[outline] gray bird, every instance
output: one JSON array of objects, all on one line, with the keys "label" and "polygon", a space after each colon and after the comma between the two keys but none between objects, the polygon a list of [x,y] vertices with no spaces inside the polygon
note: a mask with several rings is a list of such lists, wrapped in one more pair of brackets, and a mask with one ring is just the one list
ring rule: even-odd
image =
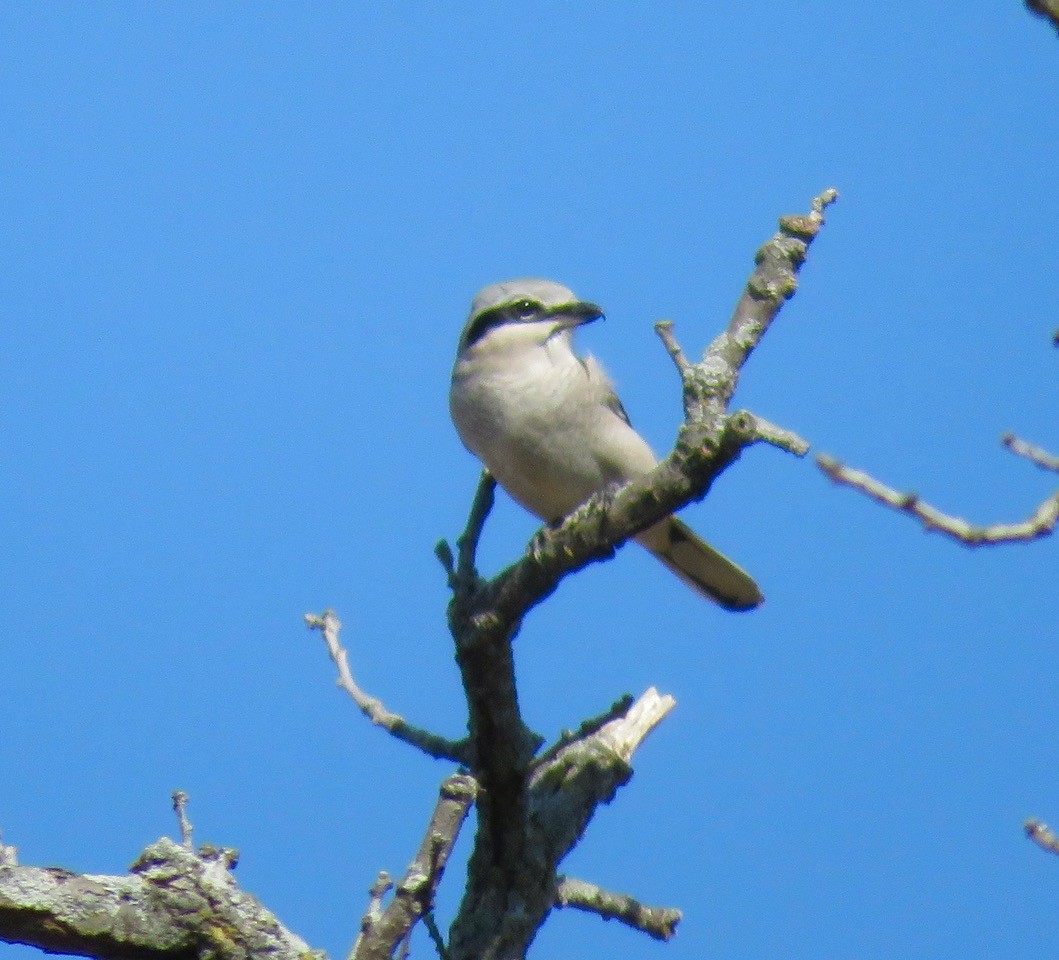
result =
[{"label": "gray bird", "polygon": [[[545,522],[554,522],[571,513],[597,491],[638,478],[654,468],[657,461],[646,441],[634,430],[604,371],[591,355],[581,358],[573,350],[573,329],[603,317],[601,307],[578,299],[570,289],[552,281],[526,278],[493,284],[477,292],[459,341],[450,390],[450,413],[461,439],[516,501]],[[635,539],[698,593],[730,610],[746,610],[761,604],[763,597],[755,581],[737,565],[713,549],[673,515],[640,533]]]}]

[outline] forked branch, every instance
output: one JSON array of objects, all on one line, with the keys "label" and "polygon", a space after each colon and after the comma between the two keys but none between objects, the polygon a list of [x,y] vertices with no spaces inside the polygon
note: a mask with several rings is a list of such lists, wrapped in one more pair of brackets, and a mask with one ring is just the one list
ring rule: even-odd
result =
[{"label": "forked branch", "polygon": [[943,513],[921,499],[914,493],[902,493],[889,487],[862,471],[853,469],[826,455],[821,455],[817,457],[817,465],[831,479],[838,484],[857,489],[881,504],[914,517],[921,522],[925,530],[940,532],[970,547],[1028,541],[1051,534],[1059,520],[1059,491],[1044,500],[1028,519],[1020,523],[982,526],[972,524],[962,518]]}]

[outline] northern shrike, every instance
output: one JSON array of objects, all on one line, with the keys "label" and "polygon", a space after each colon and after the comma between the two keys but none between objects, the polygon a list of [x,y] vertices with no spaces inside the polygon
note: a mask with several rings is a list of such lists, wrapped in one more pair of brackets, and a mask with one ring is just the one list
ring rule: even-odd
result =
[{"label": "northern shrike", "polygon": [[[592,356],[580,357],[573,350],[573,329],[603,317],[601,307],[578,299],[570,289],[546,279],[519,279],[489,285],[476,294],[458,344],[450,391],[450,411],[461,440],[514,499],[545,522],[557,522],[605,487],[623,484],[654,469],[657,460],[646,442],[631,426],[607,376]],[[757,606],[764,599],[756,583],[746,572],[709,546],[676,517],[671,515],[634,538],[694,590],[727,609],[744,610]]]}]

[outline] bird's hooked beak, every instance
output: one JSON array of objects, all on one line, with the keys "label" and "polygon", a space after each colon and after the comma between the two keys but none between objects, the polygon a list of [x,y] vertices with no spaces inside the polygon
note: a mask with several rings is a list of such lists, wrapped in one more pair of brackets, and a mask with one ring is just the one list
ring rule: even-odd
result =
[{"label": "bird's hooked beak", "polygon": [[604,318],[604,312],[602,308],[594,303],[586,301],[578,301],[560,308],[555,313],[556,331],[571,329]]}]

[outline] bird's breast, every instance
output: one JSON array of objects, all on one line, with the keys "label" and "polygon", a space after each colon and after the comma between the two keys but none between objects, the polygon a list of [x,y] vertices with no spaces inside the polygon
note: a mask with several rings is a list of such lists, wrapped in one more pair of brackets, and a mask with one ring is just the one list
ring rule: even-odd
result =
[{"label": "bird's breast", "polygon": [[487,366],[458,362],[453,375],[450,403],[453,420],[465,445],[484,463],[513,498],[544,520],[556,520],[573,510],[606,483],[594,439],[598,431],[593,421],[599,407],[581,362],[571,354],[569,363],[555,363],[541,350],[541,356],[523,364]]}]

